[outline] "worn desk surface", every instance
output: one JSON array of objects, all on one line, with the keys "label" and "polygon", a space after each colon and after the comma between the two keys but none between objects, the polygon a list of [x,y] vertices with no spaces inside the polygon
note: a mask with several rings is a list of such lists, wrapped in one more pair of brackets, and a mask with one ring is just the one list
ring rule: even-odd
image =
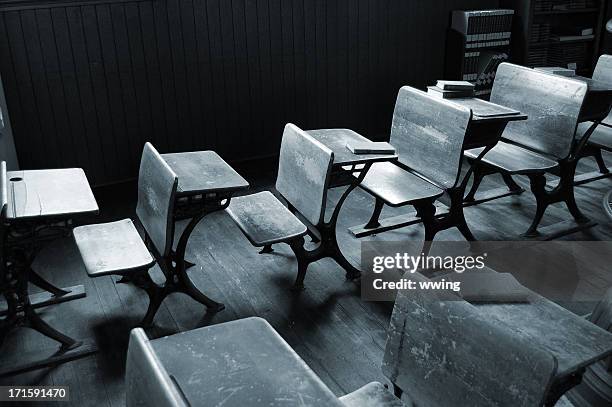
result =
[{"label": "worn desk surface", "polygon": [[526,120],[528,116],[513,109],[477,98],[458,98],[456,99],[450,99],[451,102],[459,104],[472,110],[473,116],[472,121],[477,122],[500,121],[508,122],[513,121]]},{"label": "worn desk surface", "polygon": [[578,316],[536,293],[532,293],[529,298],[529,303],[509,304],[479,304],[475,306],[482,311],[495,317],[514,329],[517,334],[526,336],[552,353],[556,358],[558,362],[557,376],[564,376],[572,373],[612,354],[612,334],[602,329],[584,318]]},{"label": "worn desk surface", "polygon": [[192,406],[218,406],[222,405],[243,406],[343,406],[331,391],[265,320],[258,318],[248,318],[181,333],[151,341],[152,346],[169,375],[173,376],[187,399]]},{"label": "worn desk surface", "polygon": [[352,130],[348,129],[323,129],[319,130],[311,130],[306,132],[334,152],[334,166],[342,166],[375,162],[392,161],[397,160],[397,155],[393,154],[354,154],[346,147],[347,143],[356,142],[367,142],[371,141]]},{"label": "worn desk surface", "polygon": [[28,170],[20,171],[11,171],[7,173],[8,189],[7,217],[9,221],[13,220],[17,221],[22,220],[44,218],[62,218],[76,215],[93,214],[97,213],[99,209],[87,179],[82,169],[76,168],[69,169]]},{"label": "worn desk surface", "polygon": [[230,192],[247,188],[250,184],[243,178],[214,151],[199,151],[197,152],[189,152],[162,154],[162,156],[178,177],[178,182],[177,195],[180,196],[205,193],[222,192]]},{"label": "worn desk surface", "polygon": [[612,93],[612,84],[605,82],[586,77],[576,75],[578,76],[570,77],[570,79],[575,79],[586,83],[588,87],[588,92],[601,92]]}]

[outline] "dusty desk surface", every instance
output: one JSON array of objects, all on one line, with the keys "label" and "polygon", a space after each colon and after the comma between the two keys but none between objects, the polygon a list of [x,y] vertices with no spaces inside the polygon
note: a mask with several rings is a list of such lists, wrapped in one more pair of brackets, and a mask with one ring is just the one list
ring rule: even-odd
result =
[{"label": "dusty desk surface", "polygon": [[177,195],[194,194],[208,192],[229,192],[247,188],[250,184],[242,177],[214,151],[199,151],[197,152],[189,152],[162,154],[162,156],[178,177]]},{"label": "dusty desk surface", "polygon": [[68,169],[28,170],[7,172],[8,188],[7,218],[17,220],[37,218],[59,218],[82,214],[94,214],[98,212],[98,206],[83,170],[79,168],[72,168]]},{"label": "dusty desk surface", "polygon": [[397,159],[397,154],[354,154],[345,146],[349,143],[354,142],[362,143],[372,141],[349,129],[322,129],[318,130],[311,130],[307,131],[308,134],[334,152],[334,166],[358,164],[373,162],[393,161]]},{"label": "dusty desk surface", "polygon": [[298,405],[321,406],[343,406],[330,390],[268,323],[259,318],[248,318],[181,333],[151,341],[152,346],[169,375],[173,376],[191,405],[204,405],[215,406],[225,404],[235,406],[291,406]]},{"label": "dusty desk surface", "polygon": [[587,320],[567,310],[534,292],[528,297],[529,303],[509,304],[480,304],[474,305],[483,312],[494,316],[515,330],[517,334],[525,335],[549,351],[557,358],[558,364],[557,376],[570,374],[612,354],[612,334],[606,331]]},{"label": "dusty desk surface", "polygon": [[517,110],[477,98],[459,98],[455,99],[450,99],[449,101],[471,109],[473,114],[472,120],[477,121],[502,120],[507,122],[511,121],[526,120],[528,117]]}]

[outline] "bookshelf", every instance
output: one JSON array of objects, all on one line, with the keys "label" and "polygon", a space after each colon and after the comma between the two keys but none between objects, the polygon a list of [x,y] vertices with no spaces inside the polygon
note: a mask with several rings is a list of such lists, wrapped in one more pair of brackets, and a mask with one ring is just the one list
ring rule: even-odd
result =
[{"label": "bookshelf", "polygon": [[451,19],[451,25],[448,29],[446,38],[445,79],[450,80],[464,80],[475,84],[474,95],[488,100],[490,94],[497,67],[501,63],[509,59],[511,48],[511,30],[513,14],[513,9],[495,9],[491,10],[453,11]]},{"label": "bookshelf", "polygon": [[544,66],[558,66],[575,69],[578,74],[587,75],[591,74],[599,52],[606,0],[500,0],[500,6],[515,9],[515,19],[513,27],[512,61],[529,67]]}]

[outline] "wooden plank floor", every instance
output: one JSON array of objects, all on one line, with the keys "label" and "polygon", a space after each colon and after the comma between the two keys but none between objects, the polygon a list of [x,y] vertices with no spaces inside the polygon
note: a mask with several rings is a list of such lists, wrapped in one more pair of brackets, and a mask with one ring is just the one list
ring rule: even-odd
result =
[{"label": "wooden plank floor", "polygon": [[[188,259],[198,264],[189,271],[198,286],[212,297],[226,304],[227,308],[217,315],[207,315],[204,307],[181,294],[172,295],[165,301],[148,334],[155,337],[250,316],[260,316],[268,320],[336,394],[341,395],[374,380],[385,381],[380,369],[392,303],[363,303],[357,283],[345,281],[343,271],[332,260],[323,260],[310,266],[306,279],[307,290],[298,294],[288,291],[296,274],[296,262],[287,246],[277,246],[274,254],[260,256],[224,213],[217,213],[204,220],[196,230],[188,247]],[[129,331],[144,314],[147,306],[147,295],[131,286],[116,283],[117,277],[88,278],[80,263],[80,258],[72,241],[66,239],[53,243],[44,250],[36,261],[35,268],[61,286],[84,284],[87,292],[86,298],[42,309],[41,314],[49,323],[75,337],[95,339],[101,349],[97,354],[59,366],[0,379],[0,385],[67,385],[71,386],[72,406],[122,406],[124,402],[124,365]],[[529,226],[535,203],[529,193],[466,209],[468,222],[479,240],[512,240]],[[612,240],[612,223],[603,213],[602,198],[612,186],[612,180],[607,179],[578,188],[578,203],[587,215],[599,223],[595,229],[565,237],[565,240]],[[346,228],[367,221],[373,206],[373,199],[358,189],[350,197],[340,217],[339,228],[343,250],[354,263],[358,264],[360,243],[350,236]],[[13,334],[1,350],[0,363],[5,363],[23,352],[55,347],[54,343],[27,329],[21,329]],[[103,212],[101,217],[92,221],[107,221],[131,215],[134,207],[133,194],[111,189],[108,193],[98,193]],[[421,226],[414,226],[368,238],[387,241],[423,239]],[[594,296],[600,296],[612,283],[612,273],[603,267],[584,289]],[[545,224],[565,219],[569,216],[564,206],[556,205],[547,212]],[[461,236],[453,229],[438,235],[439,240],[460,240]],[[569,304],[565,305],[577,312],[585,312],[592,304]],[[341,191],[335,189],[329,196],[330,205],[337,200]],[[258,178],[257,186],[271,184],[270,176]],[[499,185],[495,178],[484,182],[482,189]],[[384,216],[407,212],[408,209],[386,210]],[[584,171],[592,169],[590,164],[581,166]],[[121,196],[120,200],[110,198],[106,195]],[[160,271],[156,270],[156,277],[161,279]]]}]

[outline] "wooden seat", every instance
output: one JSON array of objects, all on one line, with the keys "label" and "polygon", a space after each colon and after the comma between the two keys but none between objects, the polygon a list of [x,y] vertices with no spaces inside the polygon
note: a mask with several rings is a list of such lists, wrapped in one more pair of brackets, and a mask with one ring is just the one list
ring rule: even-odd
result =
[{"label": "wooden seat", "polygon": [[[89,277],[98,277],[111,274],[123,276],[126,281],[132,281],[147,292],[149,299],[149,307],[141,324],[146,326],[151,323],[164,297],[171,291],[158,286],[149,276],[148,271],[155,263],[154,258],[162,268],[166,267],[172,253],[174,233],[173,211],[178,183],[178,178],[154,147],[149,143],[145,143],[141,159],[138,181],[138,200],[136,210],[136,218],[142,227],[150,245],[145,246],[131,220],[127,219],[115,222],[82,226],[74,229],[74,238]],[[153,252],[153,258],[149,252]]]},{"label": "wooden seat", "polygon": [[357,390],[344,396],[340,397],[340,401],[347,407],[407,407],[404,403],[392,394],[384,385],[379,382],[372,382]]},{"label": "wooden seat", "polygon": [[[245,406],[267,406],[290,407],[299,405],[341,407],[341,403],[334,394],[270,325],[265,319],[253,317],[205,327],[149,341],[141,329],[134,329],[129,343],[126,382],[128,407],[135,405],[166,406],[166,400],[171,400],[179,405],[240,407]],[[132,404],[141,400],[146,404]]]},{"label": "wooden seat", "polygon": [[[608,151],[612,151],[612,127],[605,125],[600,124],[594,131],[591,135],[589,139],[589,144]],[[579,124],[577,132],[577,136],[584,134],[591,126],[594,122],[585,122]]]},{"label": "wooden seat", "polygon": [[234,198],[226,211],[237,224],[254,246],[258,247],[290,240],[304,235],[308,232],[306,226],[281,203],[272,193],[267,191],[246,196]]},{"label": "wooden seat", "polygon": [[445,191],[394,164],[385,162],[373,164],[360,186],[368,192],[382,200],[388,205],[394,207],[400,206],[426,199],[434,199],[440,197]]},{"label": "wooden seat", "polygon": [[446,216],[436,218],[434,203],[444,192],[448,192],[458,187],[463,148],[468,127],[472,117],[471,110],[458,104],[434,97],[417,89],[405,86],[400,89],[396,102],[391,129],[390,142],[398,151],[398,163],[380,163],[373,165],[360,186],[377,198],[376,204],[370,220],[363,229],[375,229],[381,227],[379,219],[385,204],[392,206],[413,205],[425,229],[425,241],[431,241],[439,231],[455,227],[469,240],[475,240],[465,221],[460,200]]},{"label": "wooden seat", "polygon": [[[395,386],[397,396],[404,393],[408,405],[439,407],[470,406],[541,406],[546,399],[557,368],[556,361],[553,355],[514,330],[465,301],[459,299],[454,293],[424,290],[399,290],[390,323],[382,370]],[[414,282],[425,281],[426,277],[417,273],[405,275]]]},{"label": "wooden seat", "polygon": [[[516,145],[504,142],[499,142],[495,147],[486,154],[482,161],[487,164],[496,166],[510,174],[520,174],[539,173],[551,170],[558,166],[557,162],[527,149]],[[469,158],[475,159],[482,153],[483,148],[467,150],[465,153]]]},{"label": "wooden seat", "polygon": [[[449,292],[422,290],[400,290],[392,314],[382,367],[383,372],[393,384],[395,395],[379,382],[372,382],[338,400],[320,379],[266,321],[260,318],[248,318],[202,328],[149,341],[141,329],[134,329],[129,344],[126,380],[128,407],[139,400],[163,406],[170,400],[181,407],[185,401],[191,405],[266,406],[271,405],[292,406],[308,400],[308,405],[359,407],[400,407],[409,406],[448,407],[463,406],[488,407],[541,406],[546,401],[557,369],[556,361],[552,354],[494,318]],[[414,281],[426,281],[425,277],[417,273],[406,275]]]},{"label": "wooden seat", "polygon": [[[501,63],[498,69],[491,95],[492,102],[520,111],[528,115],[528,120],[509,123],[501,136],[504,141],[499,143],[478,162],[474,161],[482,150],[469,150],[465,154],[474,164],[474,178],[471,189],[465,197],[466,201],[477,202],[476,193],[484,177],[496,173],[501,173],[511,193],[522,190],[512,179],[512,174],[523,174],[529,177],[532,191],[536,199],[536,212],[531,225],[524,235],[528,237],[534,237],[540,234],[537,229],[547,207],[554,202],[565,202],[571,214],[577,223],[587,223],[588,219],[582,214],[576,205],[573,188],[573,173],[575,166],[572,162],[572,150],[578,121],[587,92],[588,85],[584,82],[508,63]],[[547,191],[545,173],[554,169],[560,177],[559,187]]]},{"label": "wooden seat", "polygon": [[88,225],[75,228],[74,235],[76,243],[83,260],[87,272],[90,277],[97,277],[112,274],[125,274],[134,270],[147,269],[154,265],[155,261],[137,231],[133,223],[129,218],[119,221],[102,224]]},{"label": "wooden seat", "polygon": [[275,189],[287,203],[288,209],[270,193],[261,193],[234,199],[226,210],[248,239],[256,246],[264,246],[262,253],[272,252],[271,245],[275,243],[288,243],[298,259],[298,274],[294,287],[297,290],[303,289],[303,283],[308,264],[319,259],[314,256],[309,256],[305,250],[303,237],[308,229],[292,212],[297,213],[315,229],[324,223],[325,206],[334,155],[332,151],[303,130],[292,124],[287,124],[284,129],[279,160],[279,166]]}]

